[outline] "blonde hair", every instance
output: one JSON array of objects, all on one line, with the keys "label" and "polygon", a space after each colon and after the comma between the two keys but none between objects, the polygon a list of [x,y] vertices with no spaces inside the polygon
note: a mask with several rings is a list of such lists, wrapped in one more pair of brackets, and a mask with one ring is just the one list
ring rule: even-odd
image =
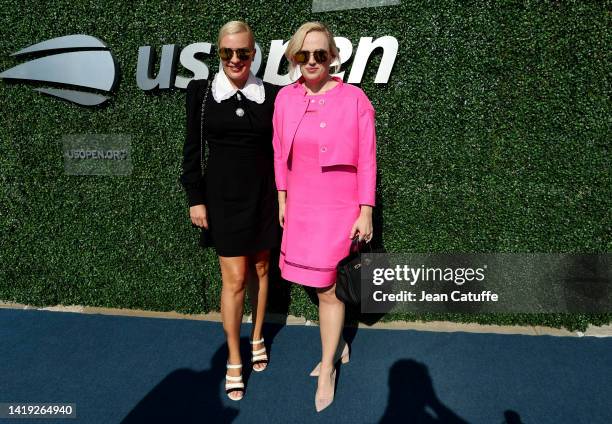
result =
[{"label": "blonde hair", "polygon": [[307,22],[301,25],[291,38],[286,48],[285,55],[289,63],[289,70],[292,74],[298,65],[294,60],[294,55],[301,49],[307,34],[314,31],[323,32],[327,39],[328,40],[329,50],[333,59],[337,60],[338,63],[335,65],[336,71],[340,69],[339,52],[331,32],[326,25],[318,21],[310,21],[312,22]]},{"label": "blonde hair", "polygon": [[236,20],[228,22],[221,27],[219,31],[217,43],[217,48],[220,48],[221,41],[224,36],[246,32],[249,36],[251,41],[250,46],[251,48],[255,48],[255,42],[254,35],[249,25],[245,22]]}]

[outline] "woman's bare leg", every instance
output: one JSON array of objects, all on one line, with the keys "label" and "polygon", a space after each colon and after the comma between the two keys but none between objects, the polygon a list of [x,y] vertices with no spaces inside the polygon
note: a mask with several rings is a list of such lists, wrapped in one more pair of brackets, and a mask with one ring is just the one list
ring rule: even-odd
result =
[{"label": "woman's bare leg", "polygon": [[[224,331],[226,336],[229,354],[228,361],[229,364],[238,364],[242,363],[240,353],[240,327],[243,314],[245,290],[248,268],[248,262],[247,257],[243,256],[237,257],[220,257],[219,258],[221,268],[222,280],[221,303],[221,314]],[[231,376],[239,376],[243,369],[228,369],[227,374]],[[238,392],[233,392],[229,395],[236,399],[241,396]]]},{"label": "woman's bare leg", "polygon": [[[269,268],[269,250],[264,250],[252,256],[250,266],[250,274],[248,286],[250,300],[252,308],[252,321],[253,323],[251,337],[252,340],[258,340],[262,338],[262,332],[267,302],[268,292],[268,284],[269,280],[268,276]],[[251,347],[252,351],[256,351],[264,348],[264,343],[252,344]],[[263,369],[267,366],[264,364],[256,364],[254,368],[259,369]]]},{"label": "woman's bare leg", "polygon": [[331,383],[330,376],[334,368],[334,356],[338,346],[344,324],[345,310],[345,304],[337,298],[335,294],[335,283],[332,286],[317,290],[319,302],[319,320],[322,348],[322,356],[320,374],[318,380],[318,391],[322,397],[330,397],[333,390]]}]

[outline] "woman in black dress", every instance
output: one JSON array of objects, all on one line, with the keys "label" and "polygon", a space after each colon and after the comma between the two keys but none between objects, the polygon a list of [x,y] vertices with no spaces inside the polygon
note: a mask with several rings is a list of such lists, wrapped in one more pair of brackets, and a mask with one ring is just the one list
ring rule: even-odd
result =
[{"label": "woman in black dress", "polygon": [[[264,371],[268,361],[262,333],[263,322],[267,299],[269,251],[279,244],[278,206],[274,180],[272,138],[272,121],[274,102],[278,88],[255,77],[250,71],[255,52],[253,32],[245,22],[233,21],[224,25],[219,32],[218,49],[222,67],[212,80],[193,80],[188,84],[186,96],[187,122],[187,134],[183,151],[183,170],[181,182],[187,193],[191,224],[202,228],[200,243],[201,247],[214,247],[219,258],[222,277],[221,314],[229,351],[226,379],[226,392],[231,400],[240,400],[244,394],[239,343],[245,291],[248,286],[253,312],[253,325],[251,335],[253,371]],[[201,156],[207,148],[208,152],[206,163],[201,170]]]}]

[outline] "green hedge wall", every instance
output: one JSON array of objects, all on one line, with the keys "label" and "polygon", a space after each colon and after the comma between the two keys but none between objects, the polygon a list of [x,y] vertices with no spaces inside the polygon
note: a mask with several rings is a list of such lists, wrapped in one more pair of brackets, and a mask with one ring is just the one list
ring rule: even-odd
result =
[{"label": "green hedge wall", "polygon": [[[550,1],[404,1],[399,5],[312,14],[310,1],[168,1],[108,2],[69,0],[14,2],[0,0],[0,70],[22,63],[9,55],[36,42],[59,36],[81,33],[104,39],[120,65],[122,80],[107,107],[88,109],[36,93],[27,85],[0,83],[1,124],[0,129],[0,226],[0,299],[36,305],[73,304],[180,311],[194,313],[218,309],[220,279],[215,254],[197,247],[198,230],[190,226],[185,196],[178,180],[184,136],[184,91],[178,89],[152,94],[141,91],[135,83],[138,46],[185,45],[198,41],[215,41],[219,26],[230,19],[244,19],[252,25],[265,54],[271,39],[287,38],[306,20],[322,20],[339,36],[349,37],[356,49],[359,37],[393,35],[401,47],[388,85],[373,84],[380,54],[369,63],[361,85],[377,110],[379,185],[378,231],[388,252],[609,252],[611,247],[610,106],[611,33],[610,2]],[[61,136],[82,133],[130,134],[134,168],[131,176],[73,176],[64,174]],[[479,322],[537,324],[575,329],[611,321],[612,315],[432,315],[389,315],[385,319],[442,319]],[[303,289],[275,280],[271,308],[282,309],[289,294],[288,313],[316,319],[316,308]],[[214,72],[217,60],[209,59],[209,66]]]}]

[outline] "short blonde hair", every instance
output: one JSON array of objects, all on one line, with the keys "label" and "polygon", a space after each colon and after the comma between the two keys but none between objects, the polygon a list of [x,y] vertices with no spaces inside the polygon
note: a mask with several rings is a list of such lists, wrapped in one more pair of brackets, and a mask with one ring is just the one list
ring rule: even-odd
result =
[{"label": "short blonde hair", "polygon": [[289,63],[289,67],[290,73],[293,73],[298,64],[294,60],[295,54],[300,50],[308,33],[315,31],[323,32],[328,40],[329,50],[333,59],[338,59],[338,62],[336,66],[336,72],[340,68],[339,57],[339,52],[334,39],[333,35],[326,25],[318,21],[310,21],[312,22],[307,22],[301,25],[291,38],[286,48],[285,55]]},{"label": "short blonde hair", "polygon": [[251,41],[250,46],[251,48],[255,48],[255,42],[254,35],[249,25],[245,22],[236,20],[228,22],[221,27],[219,31],[217,43],[217,48],[220,48],[221,41],[224,36],[246,32],[249,36]]}]

